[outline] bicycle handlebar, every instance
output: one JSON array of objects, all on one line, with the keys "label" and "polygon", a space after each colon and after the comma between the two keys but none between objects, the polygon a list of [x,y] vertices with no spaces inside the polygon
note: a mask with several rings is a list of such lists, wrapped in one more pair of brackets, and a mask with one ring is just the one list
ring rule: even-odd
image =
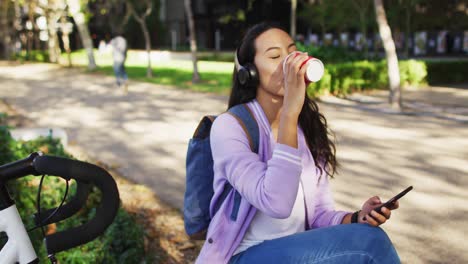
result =
[{"label": "bicycle handlebar", "polygon": [[40,226],[55,223],[68,218],[72,216],[80,210],[85,204],[87,200],[89,192],[92,185],[83,183],[84,182],[77,181],[77,186],[76,193],[72,199],[66,203],[52,216],[49,215],[53,214],[57,208],[48,209],[44,211],[41,211],[41,214],[35,213],[34,216],[35,225]]},{"label": "bicycle handlebar", "polygon": [[5,182],[9,180],[32,174],[33,175],[39,175],[46,174],[61,177],[68,180],[75,179],[78,184],[77,194],[73,200],[69,204],[60,216],[53,219],[59,221],[73,214],[80,209],[86,200],[88,188],[83,186],[82,184],[94,184],[101,192],[101,202],[96,211],[95,217],[88,222],[80,226],[46,236],[45,241],[46,247],[48,254],[53,254],[91,241],[103,233],[108,226],[112,223],[117,213],[120,202],[117,186],[111,175],[105,170],[95,165],[89,163],[58,157],[42,155],[39,153],[34,153],[26,158],[6,165],[0,166],[0,182]]},{"label": "bicycle handlebar", "polygon": [[117,186],[111,175],[103,169],[95,165],[89,163],[73,160],[58,157],[46,156],[39,156],[34,161],[34,167],[38,173],[52,175],[63,177],[68,179],[72,178],[84,183],[93,183],[101,192],[102,196],[100,206],[97,208],[95,217],[88,222],[80,226],[46,236],[45,241],[46,247],[49,254],[53,254],[88,242],[94,239],[103,233],[106,228],[112,223],[117,213],[120,202]]},{"label": "bicycle handlebar", "polygon": [[10,180],[22,177],[28,175],[40,175],[35,169],[33,164],[35,158],[43,154],[39,152],[34,152],[26,158],[0,166],[0,182],[6,182]]}]

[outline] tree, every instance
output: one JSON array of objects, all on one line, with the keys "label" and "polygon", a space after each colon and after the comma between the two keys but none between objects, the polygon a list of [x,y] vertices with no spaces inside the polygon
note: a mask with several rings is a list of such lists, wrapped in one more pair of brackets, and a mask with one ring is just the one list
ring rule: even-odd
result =
[{"label": "tree", "polygon": [[73,0],[67,0],[70,15],[72,16],[78,29],[81,40],[84,47],[87,53],[88,59],[88,69],[93,71],[96,67],[96,65],[93,50],[93,44],[85,18],[81,7],[85,5],[87,1]]},{"label": "tree", "polygon": [[401,108],[402,104],[402,100],[400,82],[400,76],[399,72],[398,59],[394,42],[391,34],[391,30],[388,24],[387,20],[384,6],[382,0],[374,0],[374,4],[377,23],[379,28],[379,32],[382,40],[386,55],[388,69],[389,81],[389,102],[391,106],[397,108]]},{"label": "tree", "polygon": [[152,0],[126,0],[128,11],[135,19],[140,26],[143,32],[145,41],[145,45],[147,54],[147,61],[148,63],[146,76],[149,78],[153,78],[153,73],[151,63],[151,41],[147,25],[146,24],[146,18],[151,14],[153,7]]},{"label": "tree", "polygon": [[410,33],[412,29],[411,24],[411,17],[414,12],[414,10],[415,6],[422,0],[400,0],[400,4],[403,4],[405,17],[405,34],[404,51],[404,55],[407,59],[409,56],[409,45]]},{"label": "tree", "polygon": [[38,38],[34,36],[35,30],[36,32],[37,26],[35,20],[35,12],[37,3],[34,1],[30,0],[27,4],[27,9],[28,21],[26,22],[27,36],[27,50],[28,58],[30,57],[32,49],[33,49],[33,43],[36,42],[36,49],[39,48],[38,42],[33,40],[38,40]]},{"label": "tree", "polygon": [[55,63],[59,61],[60,50],[58,38],[57,33],[58,24],[57,22],[62,16],[66,14],[65,10],[66,8],[66,3],[62,0],[49,0],[45,1],[39,1],[37,6],[42,9],[47,20],[48,38],[49,61]]},{"label": "tree", "polygon": [[[419,19],[416,12],[416,7],[420,5],[425,0],[398,0],[398,4],[389,6],[386,11],[387,18],[390,26],[394,29],[401,29],[404,33],[404,38],[403,57],[408,59],[410,52],[409,47],[410,49],[409,41],[411,38],[411,32],[416,29],[415,22]],[[425,30],[429,29],[424,26]],[[438,19],[434,19],[430,18],[433,20],[440,20]]]},{"label": "tree", "polygon": [[315,0],[304,4],[303,8],[299,11],[298,16],[310,26],[317,26],[321,31],[322,39],[325,40],[325,35],[330,29],[335,29],[339,34],[347,24],[348,25],[347,21],[348,15],[349,4],[349,0],[335,0],[331,1]]},{"label": "tree", "polygon": [[372,1],[370,0],[353,0],[351,1],[355,9],[359,16],[359,24],[362,35],[364,41],[363,46],[364,44],[364,54],[365,58],[368,58],[368,54],[367,35],[367,28],[369,21],[370,23],[369,14],[371,13],[372,5]]},{"label": "tree", "polygon": [[439,30],[443,29],[446,30],[461,31],[465,30],[468,26],[467,5],[467,0],[454,0],[450,1],[444,0],[418,0],[420,1],[412,0],[416,1],[415,6],[414,26],[416,30]]},{"label": "tree", "polygon": [[295,39],[296,35],[296,16],[297,0],[291,0],[291,6],[290,23],[290,34],[293,40]]},{"label": "tree", "polygon": [[[106,19],[109,21],[111,32],[117,32],[122,33],[130,18],[132,14],[126,6],[126,0],[105,0],[99,8],[101,11],[105,10],[106,14],[108,14]],[[99,14],[94,14],[97,15]]]},{"label": "tree", "polygon": [[0,1],[0,38],[2,39],[3,51],[3,56],[6,60],[10,58],[11,40],[11,33],[10,29],[11,21],[11,4],[12,2],[8,0],[2,0],[4,1]]},{"label": "tree", "polygon": [[327,17],[329,17],[330,12],[329,8],[328,1],[323,2],[319,2],[309,3],[305,4],[304,8],[299,12],[299,17],[305,21],[311,26],[318,26],[321,30],[322,39],[324,39],[327,32],[329,28],[329,23],[327,23]]},{"label": "tree", "polygon": [[191,5],[191,0],[184,0],[185,10],[186,12],[189,25],[190,43],[191,54],[193,65],[193,70],[192,83],[196,83],[200,81],[200,76],[198,71],[197,60],[197,48],[195,30],[195,26]]},{"label": "tree", "polygon": [[257,0],[248,0],[245,6],[240,5],[233,1],[216,1],[215,9],[216,8],[223,5],[222,13],[217,20],[217,22],[224,25],[231,24],[243,24],[247,22],[247,18],[248,14],[252,12],[254,4]]},{"label": "tree", "polygon": [[67,54],[68,63],[68,67],[72,67],[71,54],[70,42],[69,37],[70,34],[72,29],[72,25],[71,23],[67,21],[67,17],[65,15],[60,18],[60,21],[59,26],[62,34],[61,35],[63,45],[64,49]]}]

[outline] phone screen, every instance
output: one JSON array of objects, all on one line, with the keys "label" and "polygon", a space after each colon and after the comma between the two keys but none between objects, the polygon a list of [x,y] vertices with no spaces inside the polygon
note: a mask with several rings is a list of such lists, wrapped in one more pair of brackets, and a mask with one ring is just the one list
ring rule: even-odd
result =
[{"label": "phone screen", "polygon": [[414,186],[410,186],[395,196],[393,197],[383,204],[374,209],[374,210],[380,214],[381,212],[381,208],[384,207],[388,208],[399,199],[405,195],[414,188],[412,187]]}]

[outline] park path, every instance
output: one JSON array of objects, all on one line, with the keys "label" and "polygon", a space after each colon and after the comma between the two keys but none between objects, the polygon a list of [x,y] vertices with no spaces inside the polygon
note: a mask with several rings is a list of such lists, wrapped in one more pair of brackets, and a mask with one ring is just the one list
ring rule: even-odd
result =
[{"label": "park path", "polygon": [[[468,106],[468,89],[433,87],[424,91],[407,93],[406,99],[414,108],[405,115],[386,110],[382,93],[369,96],[355,96],[348,100],[325,98],[321,107],[337,137],[338,158],[341,163],[341,172],[332,182],[337,209],[355,211],[369,196],[380,195],[384,200],[411,184],[416,188],[401,200],[401,207],[383,227],[394,242],[404,263],[468,263],[468,222],[466,218],[468,211],[468,124],[465,120]],[[120,173],[132,181],[147,185],[164,201],[177,208],[182,208],[185,177],[185,158],[187,142],[201,116],[225,111],[227,98],[222,96],[198,93],[139,82],[130,82],[128,95],[115,87],[113,77],[97,74],[86,74],[77,69],[64,69],[54,65],[42,64],[10,65],[0,62],[0,97],[32,121],[28,126],[64,128],[67,132],[69,145],[78,146],[90,156],[114,167]]]}]

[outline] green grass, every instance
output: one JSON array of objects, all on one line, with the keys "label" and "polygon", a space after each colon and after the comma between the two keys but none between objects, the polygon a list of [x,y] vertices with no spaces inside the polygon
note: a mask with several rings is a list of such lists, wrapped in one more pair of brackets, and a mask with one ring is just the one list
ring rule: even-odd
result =
[{"label": "green grass", "polygon": [[[166,60],[160,61],[152,59],[153,78],[146,78],[147,65],[146,54],[141,52],[137,52],[130,50],[127,57],[126,68],[129,79],[165,85],[175,86],[179,88],[197,91],[221,94],[226,94],[230,91],[232,74],[234,64],[230,62],[200,61],[198,63],[199,73],[202,79],[200,83],[192,84],[193,65],[191,61],[179,60]],[[113,75],[112,62],[112,55],[110,52],[100,53],[96,50],[94,54],[98,67],[97,71],[109,75]],[[84,50],[80,50],[72,53],[72,64],[75,66],[87,66],[87,57]],[[66,54],[62,54],[62,61],[66,63]]]}]

